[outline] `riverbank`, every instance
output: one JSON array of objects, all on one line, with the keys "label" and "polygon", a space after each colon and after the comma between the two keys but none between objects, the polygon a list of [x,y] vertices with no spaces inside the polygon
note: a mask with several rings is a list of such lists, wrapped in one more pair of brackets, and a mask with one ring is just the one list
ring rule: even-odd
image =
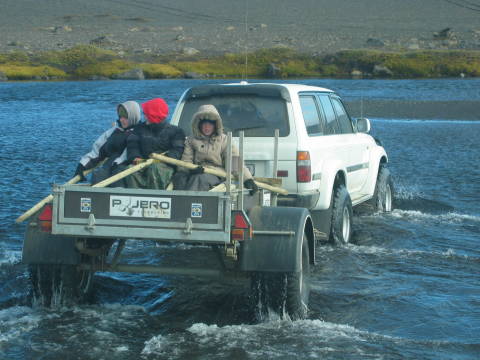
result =
[{"label": "riverbank", "polygon": [[470,50],[423,50],[398,52],[375,50],[349,50],[321,56],[304,53],[284,48],[265,49],[243,54],[228,53],[221,55],[205,57],[199,54],[142,55],[126,52],[119,53],[93,45],[78,45],[69,49],[52,51],[28,52],[19,51],[0,54],[0,80],[71,80],[144,79],[183,78],[272,78],[276,79],[299,78],[430,78],[453,77],[480,77],[480,51]]}]

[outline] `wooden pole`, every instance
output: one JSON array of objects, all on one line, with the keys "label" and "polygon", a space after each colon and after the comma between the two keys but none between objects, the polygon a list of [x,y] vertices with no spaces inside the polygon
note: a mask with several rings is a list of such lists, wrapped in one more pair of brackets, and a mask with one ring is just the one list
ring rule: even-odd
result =
[{"label": "wooden pole", "polygon": [[[196,168],[200,166],[191,163],[171,158],[160,154],[153,153],[149,155],[152,158],[171,165],[180,166],[191,170]],[[282,188],[274,186],[264,183],[257,181],[255,181],[258,187],[262,188],[269,191],[279,193],[284,195],[288,195],[288,191]],[[218,169],[214,169],[206,167],[204,169],[205,173],[211,174],[219,177],[226,178],[227,175],[225,171]]]},{"label": "wooden pole", "polygon": [[154,159],[149,159],[137,165],[131,167],[123,171],[104,180],[96,184],[92,185],[92,187],[105,187],[111,184],[132,174],[139,171],[157,161]]},{"label": "wooden pole", "polygon": [[[152,159],[145,160],[146,161],[125,170],[102,181],[98,183],[93,185],[92,187],[105,187],[113,183],[146,167],[152,164],[156,160]],[[27,219],[39,210],[46,204],[53,200],[53,196],[54,195],[50,194],[26,212],[16,219],[16,223],[20,223]],[[82,178],[78,175],[68,181],[65,185],[75,184]],[[84,176],[86,176],[96,168],[94,168],[84,171]]]},{"label": "wooden pole", "polygon": [[[53,196],[54,195],[50,194],[20,216],[16,219],[16,223],[20,223],[24,221],[39,210],[46,204],[52,201],[53,200]],[[74,184],[80,181],[81,179],[80,175],[77,175],[71,179],[64,184],[67,185]],[[94,167],[83,172],[83,175],[86,176],[93,171],[96,167]]]}]

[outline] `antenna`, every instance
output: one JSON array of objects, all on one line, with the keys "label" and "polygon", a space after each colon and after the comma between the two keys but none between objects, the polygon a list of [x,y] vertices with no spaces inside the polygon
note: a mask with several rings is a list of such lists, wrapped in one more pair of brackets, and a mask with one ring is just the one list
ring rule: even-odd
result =
[{"label": "antenna", "polygon": [[245,61],[245,67],[244,80],[247,81],[248,75],[248,0],[245,0],[245,47],[244,51]]},{"label": "antenna", "polygon": [[363,118],[363,108],[364,100],[363,95],[361,95],[360,110],[360,117]]}]

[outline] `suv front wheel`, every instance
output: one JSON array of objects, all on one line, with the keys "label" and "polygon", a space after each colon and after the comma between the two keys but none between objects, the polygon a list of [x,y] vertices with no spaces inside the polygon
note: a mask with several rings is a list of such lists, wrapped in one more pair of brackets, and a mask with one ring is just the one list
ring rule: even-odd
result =
[{"label": "suv front wheel", "polygon": [[353,216],[351,199],[345,185],[341,184],[335,188],[333,196],[331,229],[330,236],[330,241],[336,244],[346,244],[351,241],[352,229],[352,218]]}]

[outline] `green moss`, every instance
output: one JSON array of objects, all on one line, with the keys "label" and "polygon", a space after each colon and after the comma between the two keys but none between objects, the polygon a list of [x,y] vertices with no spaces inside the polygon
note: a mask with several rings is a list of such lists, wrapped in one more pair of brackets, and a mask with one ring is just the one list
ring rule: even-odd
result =
[{"label": "green moss", "polygon": [[49,79],[54,78],[60,79],[66,78],[67,74],[63,71],[49,66],[32,66],[26,65],[4,64],[0,64],[0,72],[5,73],[8,79],[15,80]]},{"label": "green moss", "polygon": [[182,72],[178,69],[171,65],[165,64],[154,64],[142,63],[138,65],[144,72],[146,78],[152,79],[171,78],[176,78],[182,76]]},{"label": "green moss", "polygon": [[384,66],[391,71],[394,78],[424,78],[458,76],[462,74],[473,77],[480,76],[480,51],[443,51],[383,52],[376,50],[350,50],[320,57],[296,52],[287,48],[264,49],[247,54],[248,65],[245,65],[245,54],[235,54],[231,53],[221,56],[205,58],[199,55],[187,58],[181,58],[171,55],[141,57],[137,54],[125,54],[125,58],[120,58],[116,53],[90,45],[79,45],[67,50],[44,52],[32,55],[22,52],[14,52],[0,55],[0,71],[5,72],[10,79],[50,78],[54,76],[61,78],[90,78],[96,76],[110,77],[135,68],[142,68],[147,78],[169,78],[182,77],[187,71],[210,77],[240,78],[246,75],[250,78],[265,78],[271,63],[279,69],[277,76],[281,78],[322,77],[350,77],[353,70],[358,70],[368,76],[375,76],[374,69],[376,65]]},{"label": "green moss", "polygon": [[100,62],[108,62],[119,57],[112,51],[106,50],[90,45],[79,45],[64,51],[52,51],[41,53],[38,57],[34,57],[33,61],[44,64],[61,68],[68,72],[76,72],[77,69],[83,67],[96,64]]}]

